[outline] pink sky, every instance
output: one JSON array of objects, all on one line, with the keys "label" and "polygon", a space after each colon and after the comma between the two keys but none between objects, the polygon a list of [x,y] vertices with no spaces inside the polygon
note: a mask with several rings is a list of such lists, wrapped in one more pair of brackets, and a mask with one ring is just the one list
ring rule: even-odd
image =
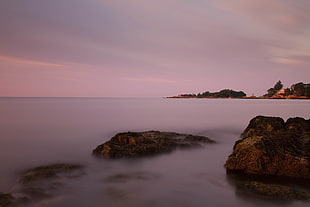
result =
[{"label": "pink sky", "polygon": [[52,0],[9,0],[0,2],[0,96],[33,96],[130,97],[160,97],[186,93],[195,93],[207,91],[216,91],[226,88],[245,91],[249,95],[262,95],[280,79],[286,87],[297,82],[310,82],[310,0],[304,0],[127,0]]}]

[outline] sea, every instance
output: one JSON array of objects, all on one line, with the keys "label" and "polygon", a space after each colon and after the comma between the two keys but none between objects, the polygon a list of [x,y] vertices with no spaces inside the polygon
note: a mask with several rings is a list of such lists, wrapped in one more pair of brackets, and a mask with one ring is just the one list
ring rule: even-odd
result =
[{"label": "sea", "polygon": [[[227,174],[224,166],[227,158],[231,153],[235,142],[240,139],[240,135],[251,119],[258,115],[273,116],[279,116],[285,120],[291,117],[297,117],[310,118],[310,100],[213,99],[182,99],[160,98],[52,98],[2,97],[0,103],[0,192],[16,194],[19,188],[18,179],[25,170],[33,167],[58,163],[73,163],[82,165],[84,169],[82,175],[59,181],[60,185],[51,190],[52,196],[32,202],[22,203],[18,206],[47,206],[60,207],[67,206],[82,207],[86,206],[97,207],[169,207],[173,206],[186,207],[227,206],[231,207],[250,206],[256,207],[265,206],[309,206],[309,202],[297,201],[283,201],[266,199],[240,193],[238,186]],[[204,145],[200,148],[177,150],[171,153],[146,158],[111,160],[99,159],[92,156],[92,150],[118,133],[132,131],[147,131],[154,130],[184,133],[206,136],[213,140],[217,143]]]}]

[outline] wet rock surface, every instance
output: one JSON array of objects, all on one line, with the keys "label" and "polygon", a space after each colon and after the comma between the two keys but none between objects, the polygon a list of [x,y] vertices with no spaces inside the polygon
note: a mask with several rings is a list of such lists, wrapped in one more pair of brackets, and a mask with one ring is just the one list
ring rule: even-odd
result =
[{"label": "wet rock surface", "polygon": [[164,153],[168,153],[178,148],[189,148],[194,147],[201,146],[201,143],[214,143],[214,141],[206,137],[202,136],[197,136],[186,134],[182,134],[171,132],[149,131],[144,132],[129,132],[121,133],[117,134],[108,141],[101,145],[97,146],[97,148],[93,150],[93,155],[106,158],[138,157],[153,155]]},{"label": "wet rock surface", "polygon": [[310,120],[306,120],[302,118],[291,118],[284,122],[284,120],[278,117],[271,117],[257,116],[251,120],[248,126],[242,134],[242,139],[237,141],[234,146],[232,154],[228,158],[225,166],[228,171],[239,171],[245,173],[263,175],[271,175],[310,179]]}]

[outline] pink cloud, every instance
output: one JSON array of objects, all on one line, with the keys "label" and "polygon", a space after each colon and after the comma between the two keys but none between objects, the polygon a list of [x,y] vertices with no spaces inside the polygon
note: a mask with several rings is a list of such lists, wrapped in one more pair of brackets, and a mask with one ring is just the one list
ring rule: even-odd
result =
[{"label": "pink cloud", "polygon": [[276,63],[291,65],[303,65],[310,66],[310,61],[301,60],[297,59],[289,58],[278,57],[274,57],[273,59],[272,57],[272,61]]},{"label": "pink cloud", "polygon": [[176,81],[174,80],[170,80],[162,78],[152,77],[138,78],[128,77],[126,78],[121,78],[121,80],[131,81],[146,82],[164,83],[176,83]]},{"label": "pink cloud", "polygon": [[4,56],[0,56],[0,61],[6,61],[12,63],[20,64],[31,65],[35,65],[45,67],[60,67],[65,65],[53,63],[40,61],[26,59],[22,58],[14,57]]},{"label": "pink cloud", "polygon": [[[219,0],[198,1],[162,0],[155,1],[145,0],[97,0],[43,1],[29,0],[21,1],[17,4],[11,1],[2,1],[0,8],[0,27],[2,32],[0,36],[0,81],[8,86],[18,86],[22,94],[36,95],[40,94],[76,96],[151,96],[173,95],[184,92],[200,92],[204,90],[215,91],[224,88],[244,89],[249,87],[250,93],[261,90],[261,83],[268,77],[271,84],[276,80],[283,79],[278,75],[298,81],[309,76],[307,61],[310,53],[309,34],[308,30],[310,1],[300,0]],[[303,74],[292,73],[296,68],[302,68]],[[2,88],[0,94],[9,94]],[[13,94],[18,94],[16,89]]]},{"label": "pink cloud", "polygon": [[[291,29],[297,29],[304,26],[308,25],[310,18],[309,14],[310,10],[310,1],[290,0],[286,1],[280,0],[218,0],[214,2],[218,7],[227,11],[235,13],[244,16],[261,23],[266,26],[275,27],[279,29],[287,30],[287,33]],[[293,30],[290,32],[294,32]]]}]

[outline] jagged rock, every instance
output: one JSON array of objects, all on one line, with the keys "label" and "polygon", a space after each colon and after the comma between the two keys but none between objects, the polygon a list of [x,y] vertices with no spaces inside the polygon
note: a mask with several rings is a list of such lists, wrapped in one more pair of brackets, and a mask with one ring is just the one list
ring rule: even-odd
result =
[{"label": "jagged rock", "polygon": [[12,202],[14,198],[13,197],[11,194],[0,193],[0,207],[4,207],[10,205]]},{"label": "jagged rock", "polygon": [[200,143],[214,143],[214,141],[206,137],[200,136],[196,136],[185,134],[180,134],[172,132],[148,131],[144,132],[130,132],[120,133],[111,138],[110,140],[101,145],[97,146],[97,148],[93,150],[93,155],[101,157],[110,158],[136,157],[166,153],[170,152],[177,148],[188,148],[198,146],[200,146]]},{"label": "jagged rock", "polygon": [[271,133],[277,133],[283,130],[285,125],[285,123],[283,119],[279,117],[272,117],[258,116],[252,119],[247,127],[241,135],[241,138],[243,138],[255,136],[268,135]]},{"label": "jagged rock", "polygon": [[248,126],[242,134],[242,139],[237,141],[234,146],[232,154],[228,158],[225,165],[227,170],[235,171],[239,171],[246,173],[264,175],[270,175],[294,177],[299,178],[310,179],[310,120],[306,120],[302,118],[289,118],[286,123],[280,117],[271,117],[257,116],[251,120]]}]

